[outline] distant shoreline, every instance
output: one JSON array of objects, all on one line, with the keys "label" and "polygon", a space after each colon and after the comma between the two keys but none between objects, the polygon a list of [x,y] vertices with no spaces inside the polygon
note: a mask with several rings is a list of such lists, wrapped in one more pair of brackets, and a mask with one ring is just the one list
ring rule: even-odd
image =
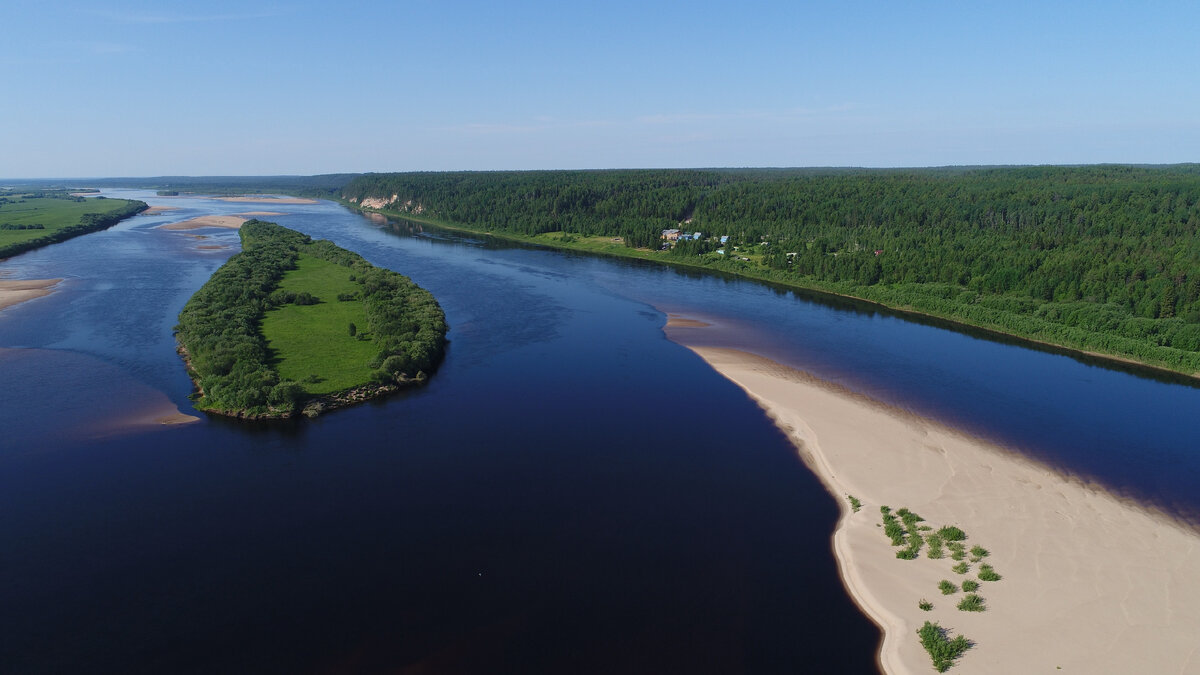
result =
[{"label": "distant shoreline", "polygon": [[[929,672],[930,661],[914,634],[925,620],[935,621],[977,643],[960,660],[961,673],[1050,672],[1183,672],[1193,666],[1194,636],[1200,616],[1200,533],[1162,514],[1128,502],[1013,453],[911,413],[888,406],[761,357],[734,349],[688,345],[704,329],[672,317],[664,331],[747,392],[791,439],[801,457],[838,501],[843,511],[833,541],[843,580],[853,600],[885,631],[879,659],[886,673]],[[954,606],[965,594],[940,595],[938,581],[975,579],[976,564],[966,576],[953,573],[949,560],[899,560],[880,525],[880,506],[909,507],[935,526],[957,524],[969,533],[968,546],[980,544],[991,552],[987,559],[1004,579],[982,584],[988,610],[981,613],[959,611]],[[863,507],[857,514],[848,505],[847,494],[861,500]],[[930,600],[935,608],[927,613],[916,606],[919,600]]]}]

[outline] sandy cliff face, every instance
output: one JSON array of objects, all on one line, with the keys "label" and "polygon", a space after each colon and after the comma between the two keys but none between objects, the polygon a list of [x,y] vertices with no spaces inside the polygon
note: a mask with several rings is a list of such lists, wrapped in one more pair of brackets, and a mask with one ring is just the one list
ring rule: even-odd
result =
[{"label": "sandy cliff face", "polygon": [[400,211],[408,213],[419,214],[423,213],[425,210],[424,206],[410,199],[402,203],[399,203],[400,199],[398,194],[393,194],[390,198],[378,197],[367,197],[362,199],[361,202],[356,198],[350,198],[349,201],[353,203],[359,203],[364,207],[378,209],[390,208],[395,211]]}]

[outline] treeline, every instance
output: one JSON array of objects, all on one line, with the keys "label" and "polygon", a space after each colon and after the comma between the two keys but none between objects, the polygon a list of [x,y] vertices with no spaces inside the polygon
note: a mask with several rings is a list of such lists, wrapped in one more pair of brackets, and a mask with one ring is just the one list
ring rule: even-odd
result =
[{"label": "treeline", "polygon": [[[45,235],[31,239],[0,246],[0,259],[7,258],[18,254],[85,234],[109,228],[123,220],[139,213],[149,207],[145,202],[134,200],[106,200],[107,202],[121,204],[111,212],[84,214],[77,224],[56,229]],[[2,229],[24,229],[8,227]]]},{"label": "treeline", "polygon": [[259,327],[265,311],[291,299],[273,293],[286,272],[295,268],[300,252],[354,269],[356,281],[362,286],[362,298],[371,330],[380,349],[371,365],[377,381],[416,377],[435,368],[444,352],[446,325],[442,311],[433,296],[400,274],[372,266],[357,254],[272,223],[251,220],[241,226],[242,251],[232,257],[195,293],[182,310],[175,332],[188,355],[190,368],[203,395],[200,407],[220,412],[253,415],[292,412],[307,397],[300,383],[282,380],[272,365],[272,358]]},{"label": "treeline", "polygon": [[[705,241],[678,243],[668,256],[688,262],[795,285],[825,289],[1070,346],[1115,353],[1191,372],[1200,371],[1200,166],[1163,167],[1107,166],[896,170],[674,170],[368,174],[351,181],[342,196],[356,202],[371,197],[391,202],[384,210],[411,213],[481,229],[525,235],[556,231],[582,235],[622,236],[629,247],[659,248],[661,230],[676,227],[705,233]],[[730,236],[725,247],[709,237]]]}]

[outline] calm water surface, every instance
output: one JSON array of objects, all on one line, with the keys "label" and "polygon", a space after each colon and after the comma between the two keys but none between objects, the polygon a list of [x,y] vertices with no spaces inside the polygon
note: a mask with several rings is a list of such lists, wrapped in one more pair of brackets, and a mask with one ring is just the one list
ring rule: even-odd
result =
[{"label": "calm water surface", "polygon": [[234,231],[157,231],[153,226],[200,215],[238,213],[265,207],[110,190],[181,210],[135,218],[116,227],[0,263],[20,278],[66,277],[57,294],[0,312],[0,469],[0,661],[3,672],[746,672],[869,672],[879,632],[854,609],[838,582],[829,539],[838,510],[783,437],[742,393],[661,333],[665,310],[708,317],[720,326],[712,334],[894,403],[949,421],[1120,489],[1183,510],[1196,508],[1200,469],[1193,442],[1198,391],[843,306],[816,303],[752,283],[689,275],[664,268],[514,247],[371,221],[333,204],[270,207],[290,214],[270,219],[338,244],[410,277],[439,297],[451,326],[448,357],[429,387],[299,424],[250,426],[216,418],[168,429],[138,422],[174,405],[188,413],[191,385],[175,354],[172,327],[185,299],[238,247]]}]

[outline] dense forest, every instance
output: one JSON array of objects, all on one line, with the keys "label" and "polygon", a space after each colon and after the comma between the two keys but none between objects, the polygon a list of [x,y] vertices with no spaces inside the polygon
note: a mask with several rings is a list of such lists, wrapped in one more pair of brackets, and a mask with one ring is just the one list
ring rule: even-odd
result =
[{"label": "dense forest", "polygon": [[374,267],[354,253],[272,223],[251,220],[240,228],[243,250],[229,259],[191,298],[181,312],[176,332],[203,397],[197,406],[211,411],[252,416],[291,414],[306,398],[302,384],[280,379],[273,365],[273,357],[259,329],[263,314],[277,304],[306,301],[274,292],[286,272],[295,267],[301,252],[350,269],[359,286],[371,333],[379,350],[369,367],[375,369],[374,379],[380,383],[419,377],[435,368],[443,356],[446,329],[444,314],[432,295],[398,273]]},{"label": "dense forest", "polygon": [[555,231],[586,237],[621,237],[627,247],[659,250],[664,228],[703,232],[701,240],[682,242],[659,254],[663,260],[705,266],[782,283],[840,293],[1070,347],[1109,353],[1196,374],[1200,367],[1200,166],[1141,167],[1100,165],[1084,167],[971,168],[908,170],[654,170],[365,174],[343,188],[342,197],[357,204],[370,199],[388,212],[525,237]]}]

